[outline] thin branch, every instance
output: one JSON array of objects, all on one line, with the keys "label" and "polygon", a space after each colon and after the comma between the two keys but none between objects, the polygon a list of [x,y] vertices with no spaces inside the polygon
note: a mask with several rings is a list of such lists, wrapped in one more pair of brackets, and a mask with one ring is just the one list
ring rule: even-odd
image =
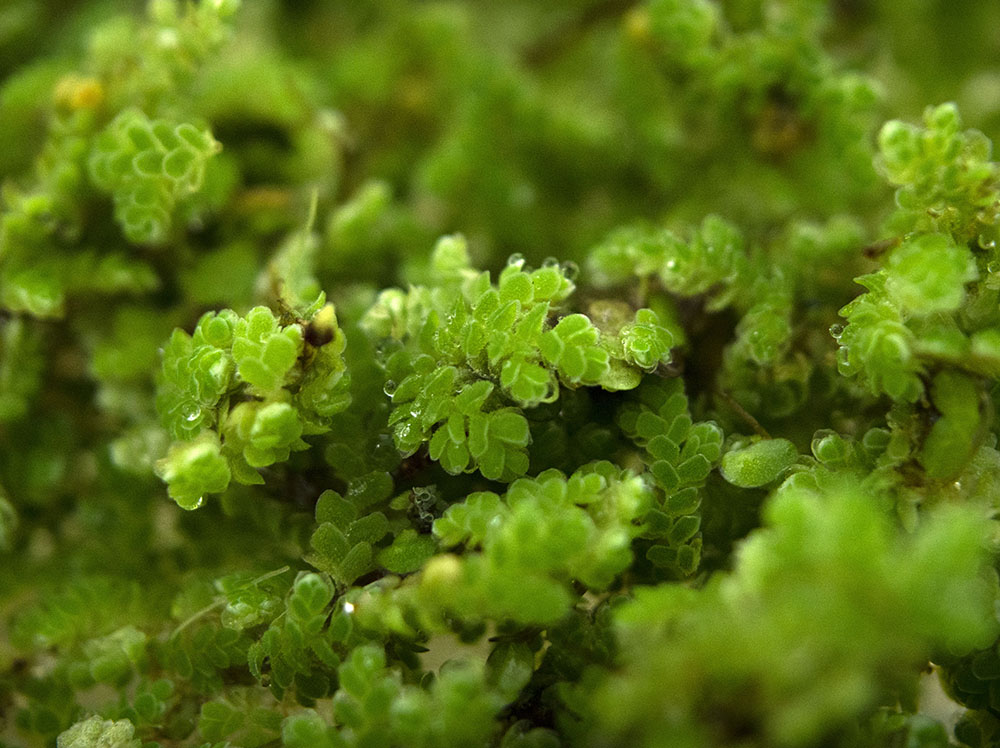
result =
[{"label": "thin branch", "polygon": [[742,419],[751,427],[756,434],[770,440],[771,436],[767,431],[754,416],[749,413],[746,409],[727,392],[722,390],[717,390],[717,395]]}]

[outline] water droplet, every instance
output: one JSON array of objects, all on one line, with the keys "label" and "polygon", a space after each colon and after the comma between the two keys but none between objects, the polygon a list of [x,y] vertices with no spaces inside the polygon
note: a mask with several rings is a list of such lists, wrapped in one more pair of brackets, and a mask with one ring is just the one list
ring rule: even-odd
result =
[{"label": "water droplet", "polygon": [[383,458],[390,459],[394,457],[398,459],[398,453],[390,435],[384,434],[377,437],[373,450],[373,456],[378,460]]},{"label": "water droplet", "polygon": [[196,405],[191,404],[186,406],[182,412],[183,419],[189,423],[196,421],[199,417],[201,413],[201,409]]},{"label": "water droplet", "polygon": [[205,498],[202,494],[196,501],[192,503],[191,508],[192,510],[200,508],[204,504]]},{"label": "water droplet", "polygon": [[559,267],[559,261],[556,257],[549,256],[544,259],[542,263],[542,267],[550,268]]},{"label": "water droplet", "polygon": [[980,248],[985,249],[992,249],[996,247],[996,240],[991,238],[981,233],[978,237],[977,242]]},{"label": "water droplet", "polygon": [[673,270],[676,266],[677,264],[675,259],[671,259],[666,262],[665,266],[667,270]]},{"label": "water droplet", "polygon": [[560,266],[563,274],[568,280],[573,281],[578,277],[580,271],[577,263],[570,261],[565,261]]},{"label": "water droplet", "polygon": [[829,331],[834,338],[839,340],[843,333],[845,328],[843,324],[836,323],[830,326]]},{"label": "water droplet", "polygon": [[988,263],[987,268],[988,272],[992,274],[1000,272],[1000,261],[992,261]]},{"label": "water droplet", "polygon": [[385,382],[383,389],[386,396],[392,397],[396,390],[398,386],[395,381],[390,379]]},{"label": "water droplet", "polygon": [[849,352],[847,348],[842,346],[838,349],[837,358],[838,369],[843,376],[851,376],[855,371],[855,367],[851,361]]},{"label": "water droplet", "polygon": [[354,613],[356,607],[350,602],[345,602],[343,606],[343,610],[346,615],[350,615]]},{"label": "water droplet", "polygon": [[521,253],[512,253],[507,260],[507,266],[515,266],[519,268],[523,266],[525,262],[525,256]]}]

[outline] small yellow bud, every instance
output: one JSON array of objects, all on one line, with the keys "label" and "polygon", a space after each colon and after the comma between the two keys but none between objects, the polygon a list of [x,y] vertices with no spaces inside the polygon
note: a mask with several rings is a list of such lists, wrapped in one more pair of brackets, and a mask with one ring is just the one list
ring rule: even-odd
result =
[{"label": "small yellow bud", "polygon": [[335,310],[333,304],[326,304],[317,312],[312,323],[320,327],[331,327],[335,326],[336,322]]},{"label": "small yellow bud", "polygon": [[320,347],[334,340],[337,333],[337,327],[334,306],[326,303],[315,315],[313,319],[304,325],[303,330],[304,338],[308,344],[314,347]]},{"label": "small yellow bud", "polygon": [[643,8],[634,8],[625,15],[624,22],[625,31],[628,37],[633,41],[643,43],[648,42],[651,38],[651,20],[647,9]]},{"label": "small yellow bud", "polygon": [[95,109],[100,106],[104,99],[105,94],[103,86],[96,78],[84,77],[72,74],[63,77],[56,85],[54,94],[56,105],[75,111],[83,109]]}]

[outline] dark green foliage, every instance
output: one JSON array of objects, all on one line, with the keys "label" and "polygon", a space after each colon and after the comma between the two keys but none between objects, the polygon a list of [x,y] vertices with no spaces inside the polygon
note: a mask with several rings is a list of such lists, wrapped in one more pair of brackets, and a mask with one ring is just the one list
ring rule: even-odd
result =
[{"label": "dark green foliage", "polygon": [[[909,700],[916,685],[915,673],[898,680],[884,676],[897,671],[890,662],[927,658],[938,646],[964,652],[995,636],[996,622],[973,612],[993,597],[994,589],[970,567],[963,573],[958,568],[975,560],[975,552],[959,553],[960,533],[980,534],[983,525],[973,516],[960,512],[937,517],[903,545],[898,543],[879,510],[847,482],[820,500],[791,489],[782,492],[767,508],[770,530],[756,534],[741,548],[734,573],[697,593],[680,587],[647,589],[617,615],[627,670],[610,678],[591,698],[581,738],[585,744],[617,743],[625,733],[638,745],[658,745],[662,735],[671,733],[679,746],[728,741],[731,731],[753,729],[767,745],[814,745],[837,738],[848,714],[863,712],[892,694]],[[789,628],[805,634],[795,649],[796,665],[787,667],[787,652],[769,642],[787,641]],[[659,698],[682,707],[677,710],[658,710]],[[752,702],[765,699],[773,708],[762,710]],[[850,542],[838,542],[837,532],[850,533]],[[739,629],[739,637],[725,634]]]},{"label": "dark green foliage", "polygon": [[703,499],[703,486],[712,468],[719,460],[722,444],[722,432],[716,423],[710,421],[693,424],[680,379],[645,384],[639,391],[637,401],[625,405],[619,413],[619,422],[626,435],[644,448],[650,474],[659,489],[655,506],[649,511],[643,536],[653,541],[645,555],[655,565],[685,576],[691,576],[698,567],[701,552],[700,517],[699,509]]},{"label": "dark green foliage", "polygon": [[100,0],[6,0],[0,13],[0,739],[2,748],[610,748],[934,748],[1000,745],[998,498],[1000,494],[1000,170],[990,150],[1000,131],[998,8],[994,2],[779,0],[374,1],[160,0],[128,5]]},{"label": "dark green foliage", "polygon": [[16,319],[0,323],[0,351],[3,355],[0,359],[0,422],[16,420],[26,413],[32,398],[39,388],[44,364],[41,348],[41,337],[39,331],[26,320]]},{"label": "dark green foliage", "polygon": [[[313,565],[331,575],[333,579],[344,585],[349,585],[357,578],[371,569],[374,558],[373,544],[381,540],[389,531],[389,523],[384,514],[376,512],[359,516],[359,508],[355,502],[344,498],[332,491],[326,491],[319,498],[316,508],[316,518],[319,523],[310,540],[313,553],[308,558]],[[355,487],[362,481],[368,485],[374,485],[380,478],[387,479],[384,473],[373,475],[354,483]],[[363,497],[363,492],[355,491],[352,498]],[[384,500],[388,496],[376,494],[376,500]]]}]

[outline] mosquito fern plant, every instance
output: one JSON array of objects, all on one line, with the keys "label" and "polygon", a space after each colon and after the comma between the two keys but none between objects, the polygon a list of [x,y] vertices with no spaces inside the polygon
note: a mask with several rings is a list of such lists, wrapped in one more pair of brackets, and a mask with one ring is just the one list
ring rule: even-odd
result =
[{"label": "mosquito fern plant", "polygon": [[996,3],[736,0],[354,2],[9,0],[0,13],[0,740],[1,748],[472,748],[687,748],[982,747],[1000,745],[1000,420],[1000,172],[989,139],[1000,134]]}]

